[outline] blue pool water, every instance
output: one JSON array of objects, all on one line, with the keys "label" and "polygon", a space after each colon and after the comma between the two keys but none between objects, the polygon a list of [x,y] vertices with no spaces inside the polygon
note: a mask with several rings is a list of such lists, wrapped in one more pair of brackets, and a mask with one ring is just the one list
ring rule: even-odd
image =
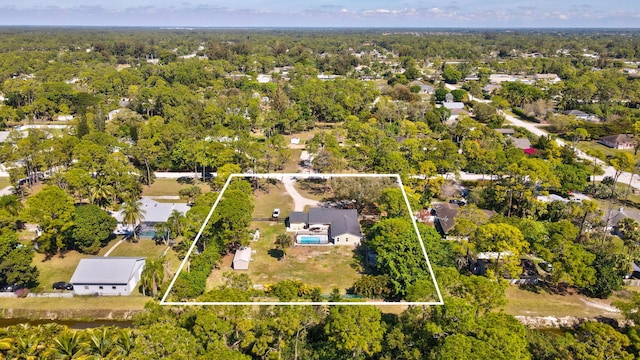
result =
[{"label": "blue pool water", "polygon": [[301,244],[324,244],[328,242],[328,240],[326,236],[322,236],[304,235],[300,235],[298,238],[298,243]]}]

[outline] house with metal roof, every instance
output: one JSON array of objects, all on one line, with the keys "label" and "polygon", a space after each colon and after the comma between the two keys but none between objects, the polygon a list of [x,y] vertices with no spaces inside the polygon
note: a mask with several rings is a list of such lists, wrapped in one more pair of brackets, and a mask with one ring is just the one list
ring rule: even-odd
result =
[{"label": "house with metal roof", "polygon": [[70,281],[74,288],[74,293],[78,295],[99,295],[110,296],[129,295],[135,290],[138,283],[145,265],[145,257],[94,257],[81,259]]},{"label": "house with metal roof", "polygon": [[287,229],[290,231],[296,231],[296,243],[310,245],[325,244],[330,242],[335,245],[359,245],[362,238],[362,234],[358,218],[358,212],[354,209],[310,208],[308,212],[291,212],[287,222]]}]

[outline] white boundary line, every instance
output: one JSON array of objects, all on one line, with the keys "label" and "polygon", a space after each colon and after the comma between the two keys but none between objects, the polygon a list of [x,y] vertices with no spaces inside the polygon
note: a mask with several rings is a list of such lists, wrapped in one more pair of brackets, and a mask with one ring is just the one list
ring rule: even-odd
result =
[{"label": "white boundary line", "polygon": [[[267,305],[283,305],[287,306],[296,305],[344,305],[351,306],[374,305],[395,306],[399,305],[412,306],[421,306],[444,305],[443,298],[421,236],[406,193],[399,174],[318,174],[284,173],[254,174],[243,173],[241,174],[231,174],[226,181],[188,251],[159,303],[160,305],[177,306],[200,306],[223,305],[240,305],[244,306]],[[412,223],[417,235],[424,256],[427,262],[428,268],[438,296],[438,301],[426,302],[393,302],[375,301],[369,302],[365,301],[361,302],[316,302],[312,301],[294,302],[262,302],[258,301],[252,302],[171,302],[166,300],[177,279],[190,257],[213,213],[220,201],[224,192],[234,177],[244,178],[248,177],[274,179],[280,180],[284,177],[313,178],[321,178],[328,179],[334,177],[384,177],[395,178],[397,183],[400,188],[407,206]]]}]

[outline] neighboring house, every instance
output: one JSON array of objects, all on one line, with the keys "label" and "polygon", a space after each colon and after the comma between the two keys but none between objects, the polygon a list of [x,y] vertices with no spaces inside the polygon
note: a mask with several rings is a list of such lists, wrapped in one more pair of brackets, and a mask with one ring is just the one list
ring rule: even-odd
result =
[{"label": "neighboring house", "polygon": [[258,83],[268,83],[271,81],[272,77],[270,74],[258,74],[256,79]]},{"label": "neighboring house", "polygon": [[[141,205],[141,208],[144,212],[142,222],[135,227],[138,227],[139,236],[143,238],[156,238],[155,224],[166,222],[169,218],[174,209],[176,210],[185,216],[190,207],[185,203],[160,203],[148,197],[142,197],[142,199],[138,201]],[[117,219],[118,224],[114,234],[130,234],[133,230],[130,226],[123,224],[123,210],[118,211],[110,214]]]},{"label": "neighboring house", "polygon": [[325,244],[329,242],[335,245],[359,245],[362,239],[362,235],[357,212],[355,209],[339,209],[311,208],[308,213],[302,212],[291,212],[287,222],[287,230],[297,232],[296,237],[296,244]]},{"label": "neighboring house", "polygon": [[518,80],[514,77],[514,76],[506,74],[491,74],[489,77],[489,82],[492,84],[499,84],[503,82],[514,82]]},{"label": "neighboring house", "polygon": [[600,143],[608,147],[616,149],[633,149],[635,144],[633,137],[625,134],[620,134],[618,135],[613,135],[602,137],[599,140]]},{"label": "neighboring house", "polygon": [[236,250],[233,261],[233,266],[234,270],[248,270],[249,266],[249,262],[251,261],[251,257],[252,251],[250,247],[243,247]]},{"label": "neighboring house", "polygon": [[515,134],[515,130],[512,128],[497,128],[499,129],[495,129],[495,131],[505,136],[511,136]]},{"label": "neighboring house", "polygon": [[[455,226],[455,218],[458,214],[460,206],[455,203],[434,203],[432,207],[432,213],[434,217],[434,224],[436,229],[443,235],[448,235]],[[497,214],[494,210],[480,210],[483,212],[490,218]]]},{"label": "neighboring house", "polygon": [[618,209],[614,210],[607,210],[602,218],[606,223],[606,230],[610,232],[615,235],[619,235],[620,233],[619,228],[619,222],[625,218],[631,218],[639,222],[640,222],[640,213],[633,211],[626,211],[622,206]]},{"label": "neighboring house", "polygon": [[81,259],[70,281],[74,287],[74,293],[78,295],[103,295],[108,296],[129,295],[135,290],[140,278],[145,265],[145,257],[94,257]]},{"label": "neighboring house", "polygon": [[459,205],[450,203],[436,203],[432,205],[435,218],[435,223],[436,228],[440,233],[444,235],[448,235],[455,225],[455,217],[458,215]]},{"label": "neighboring house", "polygon": [[535,73],[534,78],[535,81],[539,81],[551,83],[556,83],[561,81],[561,80],[557,74],[536,74]]},{"label": "neighboring house", "polygon": [[532,144],[528,138],[510,138],[510,139],[515,147],[524,150],[532,148]]},{"label": "neighboring house", "polygon": [[536,200],[542,202],[546,203],[550,203],[554,201],[558,201],[566,203],[567,203],[571,200],[562,197],[562,196],[555,194],[551,194],[549,195],[540,195],[536,196]]},{"label": "neighboring house", "polygon": [[597,123],[601,122],[601,119],[597,116],[593,114],[586,113],[582,111],[578,110],[572,110],[565,113],[568,115],[574,116],[578,119],[583,120],[588,122]]},{"label": "neighboring house", "polygon": [[107,120],[110,121],[114,119],[118,113],[122,111],[122,109],[116,109],[111,111],[110,111],[107,116]]},{"label": "neighboring house", "polygon": [[501,85],[497,84],[487,84],[489,85],[485,85],[482,89],[482,92],[486,94],[492,94],[495,92],[496,92],[501,89]]},{"label": "neighboring house", "polygon": [[443,102],[442,105],[444,107],[447,109],[451,110],[455,110],[457,109],[459,110],[464,109],[464,103],[462,102]]},{"label": "neighboring house", "polygon": [[433,86],[432,85],[424,84],[423,82],[419,81],[416,80],[416,81],[411,82],[410,85],[416,85],[420,86],[420,94],[434,94],[435,92],[435,90]]},{"label": "neighboring house", "polygon": [[68,121],[73,120],[74,116],[72,115],[58,115],[57,118],[58,121]]}]

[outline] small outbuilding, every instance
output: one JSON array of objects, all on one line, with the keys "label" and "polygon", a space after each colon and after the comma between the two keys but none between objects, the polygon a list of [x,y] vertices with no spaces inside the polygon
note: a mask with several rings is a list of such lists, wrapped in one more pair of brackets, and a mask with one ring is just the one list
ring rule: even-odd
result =
[{"label": "small outbuilding", "polygon": [[234,270],[248,270],[252,252],[250,247],[244,247],[237,250],[234,256],[233,262],[233,266]]},{"label": "small outbuilding", "polygon": [[103,295],[107,296],[130,295],[136,287],[141,278],[141,275],[145,265],[145,257],[95,257],[89,258],[81,259],[70,281],[73,285],[75,294],[80,295]]}]

